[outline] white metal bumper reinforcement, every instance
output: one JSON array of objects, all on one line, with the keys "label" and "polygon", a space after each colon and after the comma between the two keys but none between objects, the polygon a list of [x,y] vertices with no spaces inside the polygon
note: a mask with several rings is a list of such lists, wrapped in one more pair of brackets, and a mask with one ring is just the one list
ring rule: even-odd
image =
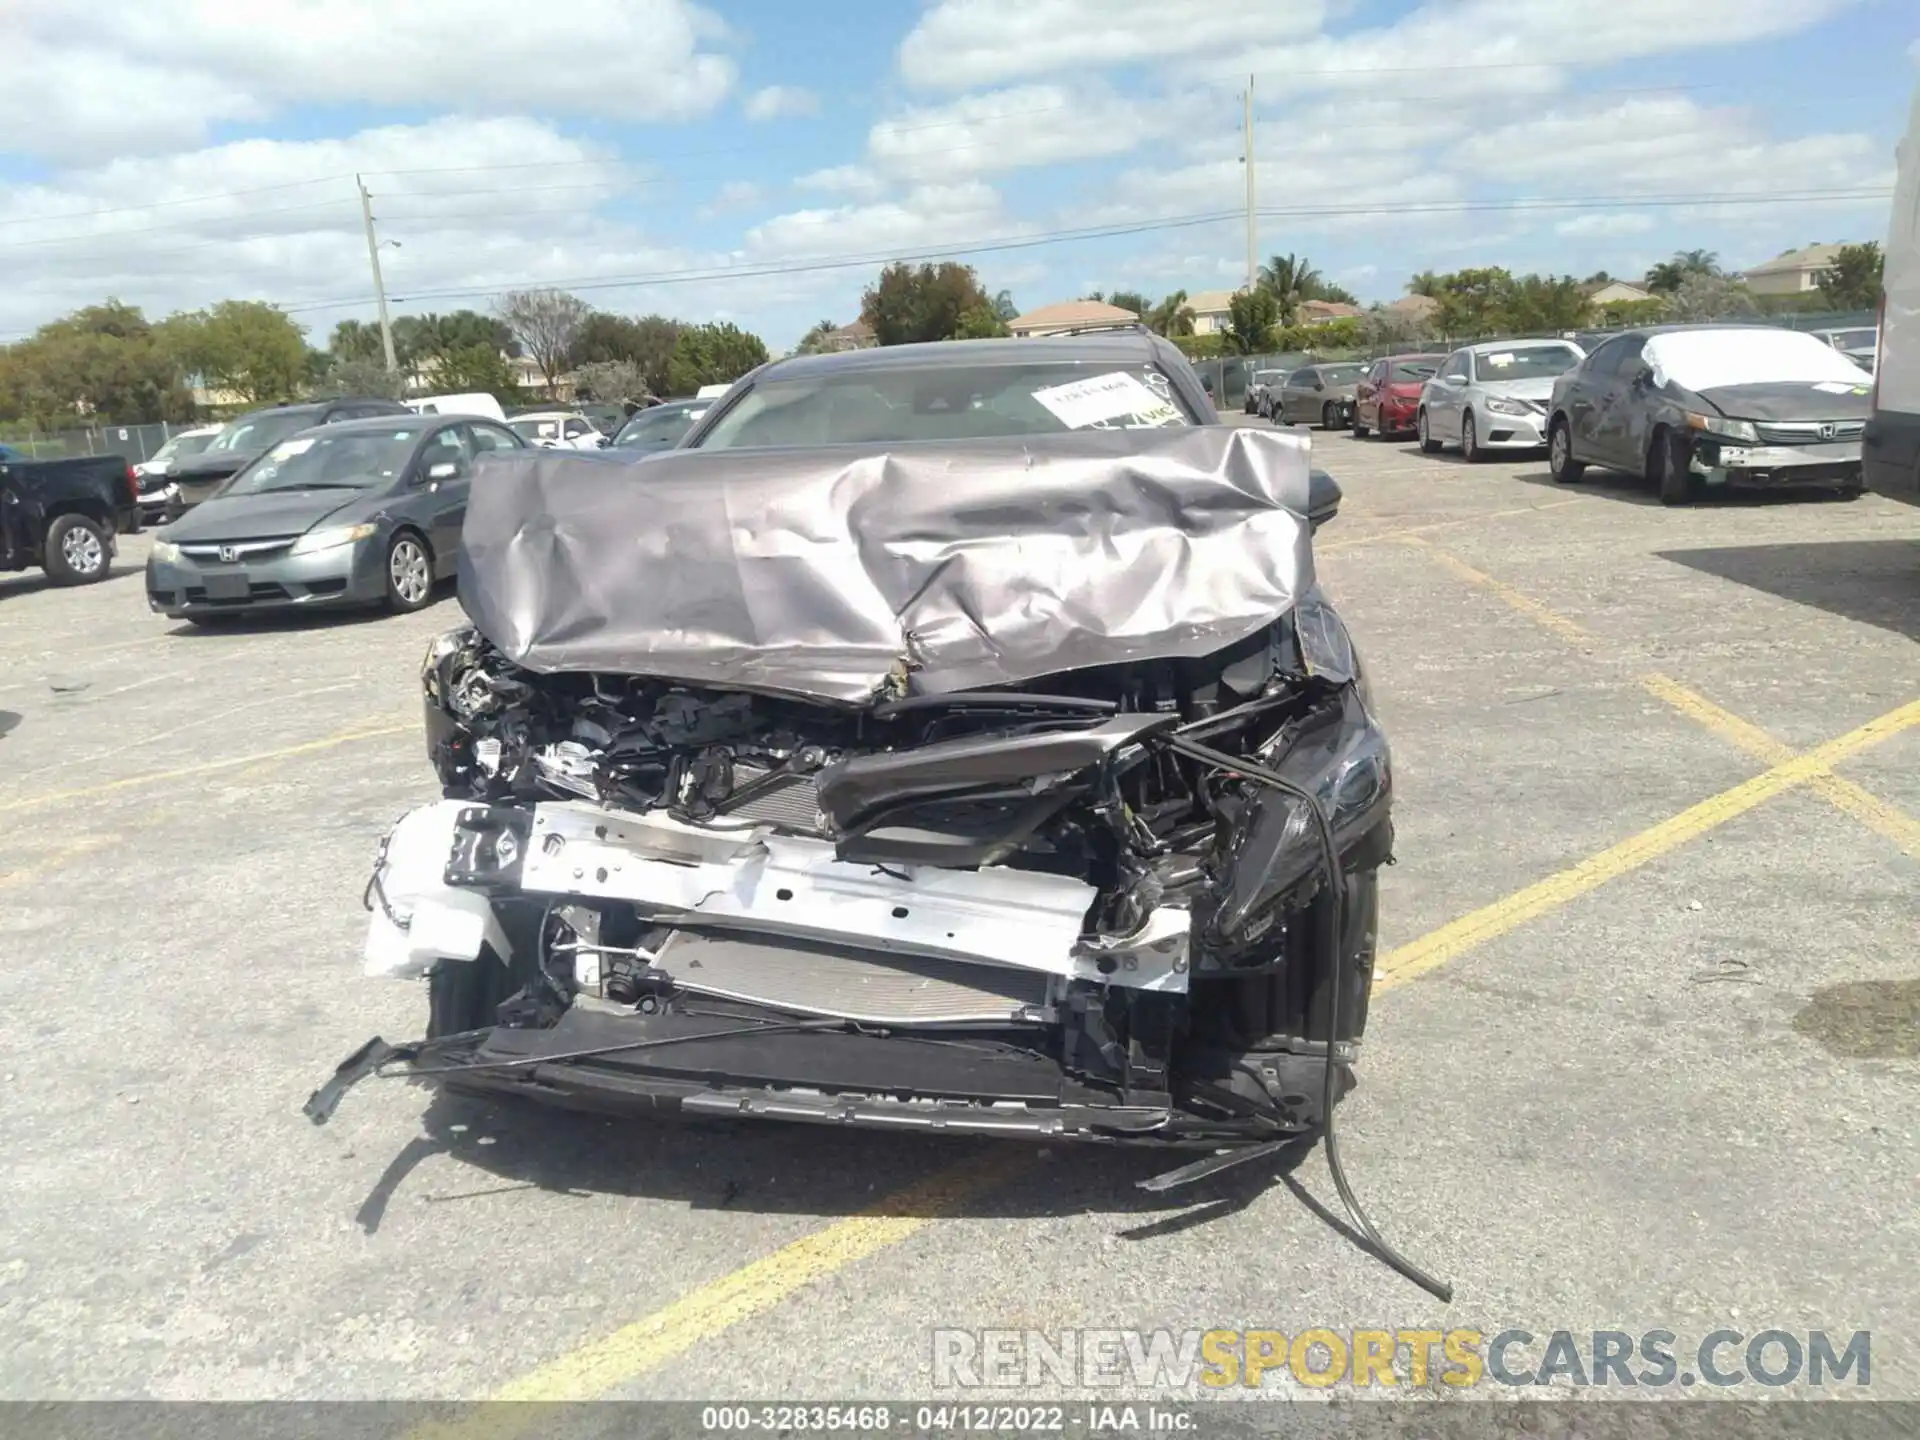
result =
[{"label": "white metal bumper reinforcement", "polygon": [[[1189,913],[1160,907],[1136,936],[1082,943],[1080,931],[1096,890],[1070,877],[998,868],[975,871],[847,863],[836,859],[831,843],[755,830],[716,830],[574,802],[537,803],[519,885],[528,894],[631,902],[657,923],[844,944],[861,950],[982,963],[1131,988],[1185,993],[1188,979]],[[471,803],[447,800],[416,809],[401,819],[385,842],[375,873],[385,903],[373,906],[365,952],[367,974],[389,976],[423,976],[438,959],[476,959],[485,943],[504,957],[508,944],[485,893],[444,882],[460,815]]]}]

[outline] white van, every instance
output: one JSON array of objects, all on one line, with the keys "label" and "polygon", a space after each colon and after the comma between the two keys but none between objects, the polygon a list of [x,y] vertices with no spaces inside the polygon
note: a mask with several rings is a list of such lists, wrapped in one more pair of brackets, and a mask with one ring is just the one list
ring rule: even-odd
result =
[{"label": "white van", "polygon": [[410,409],[422,414],[449,414],[483,416],[505,423],[506,416],[499,400],[491,393],[471,393],[433,396],[405,401]]},{"label": "white van", "polygon": [[1884,294],[1874,389],[1874,412],[1863,437],[1863,471],[1868,487],[1882,494],[1920,505],[1920,95],[1917,91],[1908,129],[1898,151],[1898,175],[1885,254]]}]

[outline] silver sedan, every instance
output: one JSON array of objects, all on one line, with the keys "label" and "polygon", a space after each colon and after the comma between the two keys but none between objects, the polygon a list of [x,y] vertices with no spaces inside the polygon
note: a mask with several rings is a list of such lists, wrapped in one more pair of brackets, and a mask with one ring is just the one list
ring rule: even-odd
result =
[{"label": "silver sedan", "polygon": [[1547,408],[1556,378],[1580,363],[1586,353],[1571,341],[1550,339],[1483,342],[1454,351],[1424,387],[1415,423],[1422,449],[1433,454],[1449,443],[1458,444],[1466,460],[1473,461],[1494,450],[1538,449],[1546,445]]}]

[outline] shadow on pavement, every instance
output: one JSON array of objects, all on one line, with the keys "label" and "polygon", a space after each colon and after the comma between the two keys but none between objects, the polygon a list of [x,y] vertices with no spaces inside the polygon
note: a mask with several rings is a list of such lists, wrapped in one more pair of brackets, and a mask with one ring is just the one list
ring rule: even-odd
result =
[{"label": "shadow on pavement", "polygon": [[1910,539],[1813,542],[1656,552],[1660,558],[1793,601],[1920,640],[1920,542]]},{"label": "shadow on pavement", "polygon": [[445,1155],[470,1169],[451,1183],[437,1170],[439,1189],[411,1197],[434,1208],[524,1187],[570,1196],[613,1195],[662,1201],[694,1210],[806,1216],[829,1222],[865,1211],[919,1181],[974,1163],[1012,1163],[1010,1177],[941,1207],[941,1218],[1021,1218],[1103,1213],[1120,1219],[1119,1238],[1136,1242],[1174,1234],[1245,1209],[1263,1194],[1285,1183],[1315,1217],[1352,1238],[1344,1223],[1310,1198],[1293,1174],[1315,1146],[1311,1139],[1160,1195],[1140,1191],[1136,1183],[1205,1156],[1206,1150],[1131,1151],[1107,1146],[901,1134],[749,1120],[607,1118],[436,1090],[422,1116],[424,1133],[401,1144],[354,1217],[364,1233],[376,1233],[391,1206],[407,1193],[408,1178],[426,1159]]},{"label": "shadow on pavement", "polygon": [[[1520,482],[1553,491],[1570,498],[1584,495],[1635,505],[1660,507],[1660,501],[1652,483],[1640,477],[1590,468],[1581,482],[1569,485],[1558,484],[1547,469],[1515,475]],[[1814,503],[1841,503],[1841,497],[1830,488],[1806,487],[1798,488],[1753,488],[1723,489],[1688,502],[1686,509],[1753,508]]]}]

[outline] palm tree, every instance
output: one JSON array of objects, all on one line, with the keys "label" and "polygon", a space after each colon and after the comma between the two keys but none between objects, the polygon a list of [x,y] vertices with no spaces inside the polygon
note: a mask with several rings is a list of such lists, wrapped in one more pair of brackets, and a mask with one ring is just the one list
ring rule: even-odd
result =
[{"label": "palm tree", "polygon": [[828,318],[816,322],[801,338],[796,347],[796,354],[817,354],[824,343],[826,336],[838,327]]},{"label": "palm tree", "polygon": [[1156,304],[1147,319],[1148,326],[1157,333],[1169,337],[1191,336],[1194,332],[1195,320],[1193,309],[1187,304],[1187,291],[1177,290]]},{"label": "palm tree", "polygon": [[1316,297],[1323,286],[1323,278],[1307,257],[1290,253],[1284,256],[1276,254],[1259,270],[1258,287],[1272,294],[1279,307],[1281,325],[1293,325],[1298,307],[1303,301]]},{"label": "palm tree", "polygon": [[1407,287],[1409,294],[1438,299],[1443,288],[1442,276],[1430,270],[1425,270],[1414,275],[1410,280]]}]

